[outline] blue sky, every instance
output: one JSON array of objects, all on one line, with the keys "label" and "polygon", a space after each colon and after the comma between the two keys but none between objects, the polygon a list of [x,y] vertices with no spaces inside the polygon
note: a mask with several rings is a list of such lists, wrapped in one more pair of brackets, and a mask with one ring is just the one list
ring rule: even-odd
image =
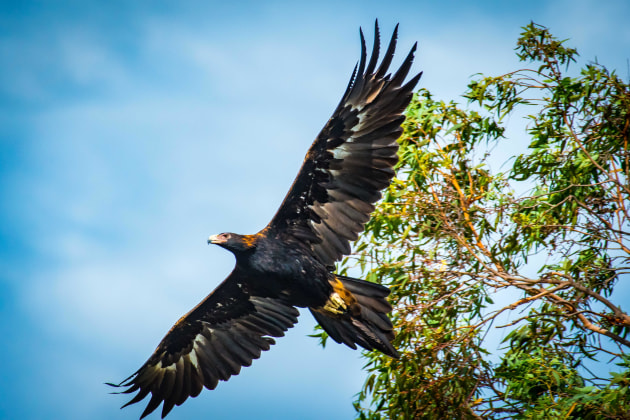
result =
[{"label": "blue sky", "polygon": [[[456,99],[473,73],[499,74],[518,65],[512,51],[521,27],[534,20],[579,49],[583,61],[596,59],[627,78],[630,51],[629,4],[624,1],[564,1],[510,2],[397,1],[311,2],[178,2],[0,1],[0,346],[4,366],[0,381],[0,418],[136,419],[144,408],[138,405],[119,411],[126,398],[111,395],[103,382],[122,380],[142,364],[171,325],[216,286],[232,270],[233,258],[227,251],[205,245],[207,235],[225,231],[253,233],[266,225],[287,191],[310,144],[338,102],[359,54],[358,27],[363,26],[370,43],[374,18],[380,19],[384,39],[400,21],[399,63],[415,40],[420,44],[414,71],[425,71],[420,84],[439,98]],[[173,410],[168,419],[186,419],[195,415],[218,419],[345,419],[353,417],[352,400],[364,380],[359,353],[332,343],[324,350],[310,337],[314,323],[304,310],[299,325],[240,375]]]}]

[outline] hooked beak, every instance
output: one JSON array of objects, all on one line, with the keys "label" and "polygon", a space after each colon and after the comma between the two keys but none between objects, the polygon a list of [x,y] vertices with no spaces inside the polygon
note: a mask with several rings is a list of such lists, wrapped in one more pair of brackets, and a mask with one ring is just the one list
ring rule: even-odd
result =
[{"label": "hooked beak", "polygon": [[210,235],[207,241],[208,244],[215,244],[219,243],[218,236],[219,235]]}]

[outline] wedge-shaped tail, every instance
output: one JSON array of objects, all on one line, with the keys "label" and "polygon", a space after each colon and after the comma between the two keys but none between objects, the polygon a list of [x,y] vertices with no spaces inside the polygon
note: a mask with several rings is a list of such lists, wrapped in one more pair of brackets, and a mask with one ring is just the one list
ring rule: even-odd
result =
[{"label": "wedge-shaped tail", "polygon": [[311,312],[320,325],[329,335],[332,339],[339,343],[343,343],[354,349],[358,345],[368,350],[378,350],[394,358],[398,358],[398,353],[391,344],[394,337],[393,326],[387,315],[393,308],[386,299],[389,294],[389,289],[384,286],[363,280],[337,275],[332,283],[334,291],[326,304],[319,308],[310,308]]}]

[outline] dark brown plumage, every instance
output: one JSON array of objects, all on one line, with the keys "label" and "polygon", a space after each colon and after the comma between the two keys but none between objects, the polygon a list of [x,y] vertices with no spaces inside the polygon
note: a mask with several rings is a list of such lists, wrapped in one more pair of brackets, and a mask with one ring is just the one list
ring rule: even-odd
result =
[{"label": "dark brown plumage", "polygon": [[375,41],[370,59],[367,63],[365,40],[361,31],[361,59],[337,108],[310,148],[301,169],[277,213],[267,227],[253,236],[225,233],[209,237],[208,241],[228,249],[237,257],[234,270],[216,289],[172,327],[151,356],[138,371],[116,386],[128,388],[121,393],[137,393],[125,406],[138,402],[150,395],[150,400],[141,417],[146,416],[163,403],[162,418],[176,405],[180,405],[189,397],[196,397],[203,388],[214,389],[219,382],[239,373],[242,366],[248,366],[275,342],[272,337],[280,337],[297,322],[298,307],[307,307],[331,338],[354,349],[358,345],[369,350],[375,349],[395,358],[398,354],[391,344],[394,334],[388,315],[392,308],[386,299],[390,291],[384,286],[334,274],[334,263],[350,251],[350,242],[356,240],[381,194],[394,175],[393,167],[397,161],[397,140],[402,132],[403,112],[411,98],[413,90],[421,74],[404,83],[412,63],[415,45],[394,75],[387,74],[395,50],[397,26],[379,67],[379,34],[378,22],[375,26]]}]

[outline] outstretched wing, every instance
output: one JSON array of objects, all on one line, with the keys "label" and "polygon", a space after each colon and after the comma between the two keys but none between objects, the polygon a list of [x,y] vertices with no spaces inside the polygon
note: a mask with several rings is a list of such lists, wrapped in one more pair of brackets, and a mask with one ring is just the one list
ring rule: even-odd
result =
[{"label": "outstretched wing", "polygon": [[241,273],[236,270],[203,301],[177,322],[162,340],[152,355],[140,369],[120,384],[113,386],[128,387],[123,393],[139,393],[123,407],[142,401],[150,392],[151,398],[141,418],[152,412],[163,402],[162,419],[166,416],[175,405],[180,405],[189,397],[196,397],[204,387],[214,390],[219,380],[227,381],[230,376],[238,374],[242,366],[248,366],[275,342],[272,337],[280,337],[297,322],[298,310],[280,298],[263,297],[250,294],[247,289],[246,280]]},{"label": "outstretched wing", "polygon": [[350,251],[350,241],[355,241],[374,208],[374,204],[381,196],[380,191],[388,185],[394,174],[393,167],[397,162],[397,139],[402,133],[401,125],[405,118],[403,112],[409,103],[421,72],[403,85],[412,63],[416,44],[394,75],[386,74],[395,50],[398,25],[394,32],[388,48],[380,65],[376,68],[379,56],[379,29],[376,21],[374,47],[366,68],[366,50],[364,37],[361,30],[362,53],[358,67],[354,71],[347,89],[334,113],[310,148],[301,169],[280,208],[266,229],[266,235],[281,235],[308,243],[317,259],[325,265],[330,266]]}]

